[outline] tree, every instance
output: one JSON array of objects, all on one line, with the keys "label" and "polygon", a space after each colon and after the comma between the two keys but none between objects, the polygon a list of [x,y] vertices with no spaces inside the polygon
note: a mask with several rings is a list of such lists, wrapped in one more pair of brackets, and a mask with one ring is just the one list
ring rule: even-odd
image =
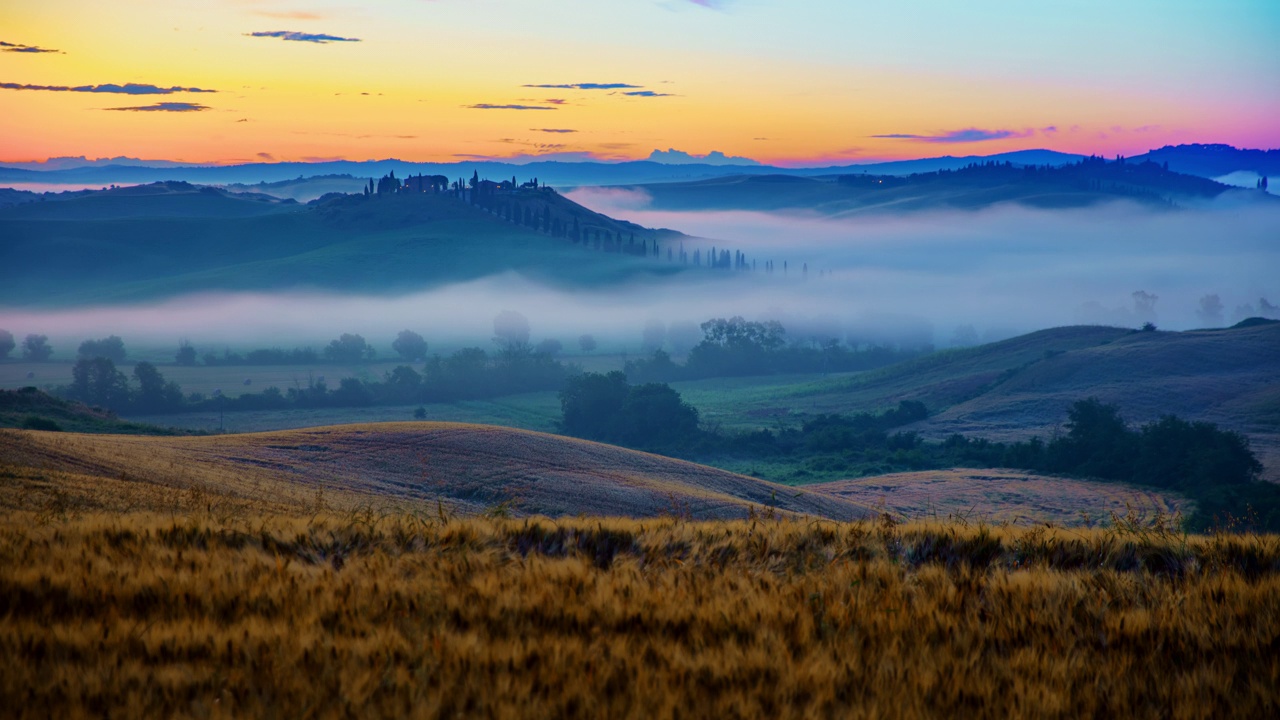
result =
[{"label": "tree", "polygon": [[505,348],[512,348],[527,345],[530,334],[530,327],[528,319],[518,311],[504,310],[496,316],[493,323],[494,331],[494,341]]},{"label": "tree", "polygon": [[348,377],[340,380],[339,387],[331,393],[333,404],[340,406],[363,406],[371,404],[372,396],[368,388],[358,378]]},{"label": "tree", "polygon": [[1055,458],[1055,468],[1088,476],[1122,480],[1130,477],[1137,448],[1136,434],[1128,429],[1116,406],[1103,403],[1095,397],[1073,403],[1068,409],[1067,436],[1051,444],[1051,453]]},{"label": "tree", "polygon": [[1224,307],[1218,294],[1211,294],[1205,296],[1200,299],[1197,315],[1201,323],[1208,328],[1221,327],[1223,324],[1223,313]]},{"label": "tree", "polygon": [[124,344],[120,337],[113,335],[99,340],[87,340],[81,343],[78,349],[78,357],[85,358],[104,357],[115,363],[122,363],[126,356]]},{"label": "tree", "polygon": [[645,448],[668,448],[682,443],[698,435],[698,411],[682,401],[678,393],[665,384],[652,383],[631,387],[624,372],[614,371],[607,374],[587,373],[569,379],[560,394],[562,409],[561,429],[569,435]]},{"label": "tree", "polygon": [[157,368],[152,363],[143,361],[136,364],[134,368],[133,374],[139,385],[135,403],[141,411],[158,412],[177,409],[182,403],[182,394],[181,389],[175,382],[167,382]]},{"label": "tree", "polygon": [[605,439],[613,437],[615,433],[612,423],[630,393],[625,374],[619,371],[613,371],[607,374],[587,373],[569,379],[559,394],[562,408],[561,428],[567,434],[590,439]]},{"label": "tree", "polygon": [[54,351],[48,344],[48,338],[46,335],[34,334],[29,334],[24,338],[22,355],[25,360],[36,362],[42,362],[47,361]]},{"label": "tree", "polygon": [[349,363],[357,363],[364,359],[373,357],[373,350],[361,335],[344,333],[337,339],[332,341],[324,350],[324,357],[332,362]]},{"label": "tree", "polygon": [[125,375],[117,370],[113,362],[108,358],[99,356],[91,358],[80,358],[73,368],[73,381],[69,391],[72,397],[88,404],[111,408],[121,408],[127,404],[129,397],[128,381]]},{"label": "tree", "polygon": [[698,430],[698,411],[683,401],[679,393],[666,384],[648,383],[631,388],[614,422],[617,442],[636,447],[659,448],[677,445],[695,436]]},{"label": "tree", "polygon": [[594,351],[597,347],[596,341],[592,335],[588,334],[582,334],[578,340],[579,346],[582,352],[587,353]]},{"label": "tree", "polygon": [[406,361],[424,360],[427,356],[428,344],[422,336],[409,330],[403,330],[398,335],[396,339],[392,344],[392,348]]},{"label": "tree", "polygon": [[422,383],[422,376],[408,366],[402,365],[396,367],[386,375],[386,384],[395,389],[398,396],[402,399],[417,393]]},{"label": "tree", "polygon": [[195,348],[184,339],[180,344],[178,351],[175,356],[175,363],[181,366],[195,366],[197,359],[197,354]]},{"label": "tree", "polygon": [[562,351],[563,345],[559,340],[552,338],[548,338],[538,343],[536,347],[536,351],[541,354],[554,357]]},{"label": "tree", "polygon": [[6,330],[0,329],[0,360],[7,359],[9,354],[16,346],[16,342],[12,333]]}]

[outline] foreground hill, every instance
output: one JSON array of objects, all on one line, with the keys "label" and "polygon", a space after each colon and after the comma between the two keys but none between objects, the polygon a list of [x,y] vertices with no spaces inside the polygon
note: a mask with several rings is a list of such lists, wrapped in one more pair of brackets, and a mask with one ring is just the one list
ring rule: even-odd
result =
[{"label": "foreground hill", "polygon": [[[679,233],[655,231],[600,215],[548,190],[522,191],[495,198],[490,207],[471,204],[450,194],[409,193],[336,197],[304,206],[262,195],[244,195],[179,183],[160,184],[77,194],[65,198],[0,208],[0,237],[4,238],[0,268],[0,306],[62,305],[149,299],[196,291],[317,289],[383,293],[412,290],[515,270],[554,284],[577,286],[610,283],[651,273],[680,272],[680,266],[651,257],[654,246]],[[574,227],[587,242],[573,242],[566,229]],[[508,219],[513,208],[520,219]]]},{"label": "foreground hill", "polygon": [[0,430],[0,456],[12,465],[8,476],[34,483],[30,491],[45,489],[46,480],[37,480],[31,471],[70,473],[64,489],[93,486],[96,481],[119,481],[133,491],[187,493],[191,488],[250,501],[305,507],[320,493],[336,504],[388,506],[406,502],[433,503],[438,499],[454,510],[472,513],[495,510],[517,514],[655,516],[665,514],[703,518],[746,517],[749,507],[844,520],[871,515],[873,510],[854,503],[682,461],[564,437],[490,426],[438,423],[386,423],[228,436],[175,438],[66,434]]},{"label": "foreground hill", "polygon": [[1061,166],[1020,166],[1009,163],[974,164],[955,170],[940,170],[898,176],[863,173],[803,178],[786,174],[734,176],[694,181],[630,186],[650,196],[653,210],[805,210],[830,216],[951,209],[974,210],[1006,202],[1042,208],[1085,207],[1123,199],[1157,207],[1203,203],[1228,193],[1256,202],[1277,202],[1274,197],[1258,192],[1233,189],[1209,179],[1173,172],[1156,163],[1122,163],[1093,158]]}]

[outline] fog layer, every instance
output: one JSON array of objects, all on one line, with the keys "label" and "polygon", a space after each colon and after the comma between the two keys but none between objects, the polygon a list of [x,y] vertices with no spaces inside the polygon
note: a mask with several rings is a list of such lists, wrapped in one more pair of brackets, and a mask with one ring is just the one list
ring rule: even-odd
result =
[{"label": "fog layer", "polygon": [[[20,338],[28,332],[50,335],[58,358],[70,358],[79,339],[117,334],[131,344],[175,344],[184,337],[199,347],[224,344],[260,347],[320,346],[341,332],[359,333],[383,349],[400,329],[412,329],[441,344],[487,344],[497,312],[514,308],[530,318],[534,339],[559,338],[568,346],[584,332],[638,347],[643,326],[655,320],[686,327],[720,315],[782,320],[792,337],[832,337],[854,342],[965,343],[1059,325],[1095,322],[1136,327],[1149,320],[1165,330],[1227,325],[1245,315],[1267,314],[1260,297],[1280,305],[1280,210],[1261,205],[1157,212],[1122,203],[1084,210],[1050,211],[1011,207],[978,211],[830,219],[810,215],[749,212],[662,212],[648,209],[643,195],[604,190],[571,192],[571,198],[604,213],[652,227],[673,228],[697,237],[684,241],[684,251],[706,257],[709,248],[745,253],[749,270],[695,268],[673,276],[603,289],[576,291],[549,288],[511,273],[394,298],[281,293],[184,296],[149,306],[103,307],[51,312],[0,311],[0,326]],[[678,258],[681,242],[669,241],[660,260],[637,258],[636,262],[666,263],[666,249]],[[1217,318],[1201,301],[1214,294],[1221,300]]]}]

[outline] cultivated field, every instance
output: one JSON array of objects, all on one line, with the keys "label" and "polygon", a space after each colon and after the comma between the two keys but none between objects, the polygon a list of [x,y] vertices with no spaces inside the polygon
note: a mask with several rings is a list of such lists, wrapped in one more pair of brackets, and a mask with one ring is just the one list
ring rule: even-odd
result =
[{"label": "cultivated field", "polygon": [[[874,510],[833,496],[811,493],[700,465],[582,440],[492,426],[412,422],[338,426],[276,432],[202,437],[150,437],[37,432],[12,430],[0,431],[0,456],[8,467],[6,485],[26,493],[36,505],[55,492],[67,493],[68,481],[54,479],[49,473],[69,473],[77,478],[75,487],[92,486],[94,477],[153,493],[196,491],[226,496],[217,501],[236,508],[260,500],[301,509],[318,493],[335,507],[397,508],[407,503],[441,503],[455,512],[512,514],[656,516],[666,514],[700,518],[742,518],[751,506],[810,516],[845,520],[874,514]],[[60,503],[99,505],[103,497],[91,492],[61,498]]]},{"label": "cultivated field", "polygon": [[1116,483],[1095,482],[1035,475],[1027,472],[995,469],[979,470],[952,469],[935,471],[907,472],[804,486],[806,491],[824,493],[879,508],[896,516],[922,520],[963,520],[1003,524],[1036,524],[1048,522],[1068,526],[1091,526],[1132,510],[1144,516],[1190,514],[1190,504],[1172,493]]},{"label": "cultivated field", "polygon": [[195,502],[188,511],[68,514],[8,511],[0,518],[0,703],[9,717],[590,717],[1011,717],[1256,718],[1273,716],[1280,700],[1280,538],[1270,536],[1181,537],[1159,517],[1151,524],[1123,518],[1107,529],[1000,528],[964,523],[898,525],[886,519],[841,523],[782,518],[771,513],[737,521],[581,519],[459,519],[446,513],[281,515],[256,509],[220,516]]}]

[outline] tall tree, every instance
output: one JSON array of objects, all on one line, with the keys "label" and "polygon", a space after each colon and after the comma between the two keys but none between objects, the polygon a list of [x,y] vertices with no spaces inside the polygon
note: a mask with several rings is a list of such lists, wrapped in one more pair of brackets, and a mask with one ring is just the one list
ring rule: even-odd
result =
[{"label": "tall tree", "polygon": [[392,344],[392,349],[404,359],[410,361],[426,359],[428,344],[422,336],[410,330],[402,330]]},{"label": "tall tree", "polygon": [[29,334],[24,338],[22,355],[23,359],[34,362],[40,362],[47,361],[53,353],[53,349],[48,343],[48,337],[44,334]]}]

